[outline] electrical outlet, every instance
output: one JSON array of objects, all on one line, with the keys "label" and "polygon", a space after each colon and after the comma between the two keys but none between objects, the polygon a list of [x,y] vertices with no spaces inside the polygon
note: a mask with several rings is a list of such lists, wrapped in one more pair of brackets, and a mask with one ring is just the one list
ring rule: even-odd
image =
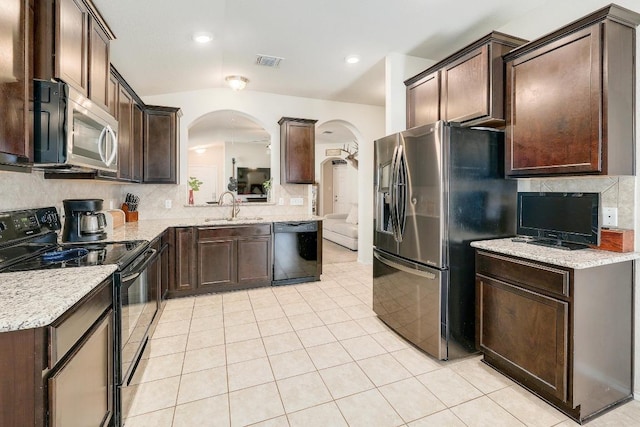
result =
[{"label": "electrical outlet", "polygon": [[167,199],[164,201],[164,205],[166,209],[171,209],[172,207],[172,201],[171,199]]},{"label": "electrical outlet", "polygon": [[610,208],[604,207],[603,210],[603,220],[602,225],[608,227],[616,227],[618,224],[618,209],[616,208]]},{"label": "electrical outlet", "polygon": [[299,197],[300,198],[290,198],[290,205],[295,206],[299,206],[303,205],[304,201],[303,198]]},{"label": "electrical outlet", "polygon": [[278,201],[279,206],[280,205],[284,205],[285,203],[284,198],[280,197]]}]

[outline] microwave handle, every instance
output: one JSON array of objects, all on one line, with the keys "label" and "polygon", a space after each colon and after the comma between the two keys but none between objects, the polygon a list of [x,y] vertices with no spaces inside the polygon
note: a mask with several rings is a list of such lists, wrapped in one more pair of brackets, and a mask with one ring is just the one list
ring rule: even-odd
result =
[{"label": "microwave handle", "polygon": [[100,158],[102,162],[106,163],[105,152],[105,148],[106,142],[105,135],[107,131],[107,127],[104,127],[102,130],[98,139],[98,151]]},{"label": "microwave handle", "polygon": [[104,128],[105,132],[105,133],[103,137],[105,145],[106,145],[106,134],[110,134],[114,142],[113,147],[108,159],[105,160],[106,165],[109,166],[112,164],[116,157],[118,149],[118,144],[117,137],[115,133],[112,128],[108,125]]}]

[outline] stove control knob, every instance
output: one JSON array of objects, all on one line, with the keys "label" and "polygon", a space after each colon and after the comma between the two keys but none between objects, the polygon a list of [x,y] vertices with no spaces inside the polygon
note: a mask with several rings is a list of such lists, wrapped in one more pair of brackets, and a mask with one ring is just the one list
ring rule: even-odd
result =
[{"label": "stove control knob", "polygon": [[7,229],[7,227],[5,223],[4,222],[0,222],[0,232],[1,232]]}]

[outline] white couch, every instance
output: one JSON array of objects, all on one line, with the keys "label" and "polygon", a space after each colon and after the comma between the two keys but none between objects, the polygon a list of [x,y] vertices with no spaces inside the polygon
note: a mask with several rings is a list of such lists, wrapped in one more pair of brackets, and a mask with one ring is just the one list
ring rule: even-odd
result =
[{"label": "white couch", "polygon": [[349,214],[343,213],[345,214],[328,214],[324,216],[323,223],[323,238],[344,246],[352,250],[357,250],[358,244],[358,228],[357,219],[355,224],[346,221]]}]

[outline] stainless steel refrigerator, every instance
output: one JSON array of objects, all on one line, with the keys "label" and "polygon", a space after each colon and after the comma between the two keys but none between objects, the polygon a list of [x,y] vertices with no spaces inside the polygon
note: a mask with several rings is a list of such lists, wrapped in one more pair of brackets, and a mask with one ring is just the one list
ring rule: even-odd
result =
[{"label": "stainless steel refrigerator", "polygon": [[475,303],[474,250],[470,246],[471,241],[515,235],[517,181],[504,179],[504,133],[498,130],[465,128],[441,121],[433,124],[413,128],[375,141],[374,163],[375,208],[374,221],[373,308],[380,319],[415,345],[435,357],[444,360],[468,354],[475,350]]}]

